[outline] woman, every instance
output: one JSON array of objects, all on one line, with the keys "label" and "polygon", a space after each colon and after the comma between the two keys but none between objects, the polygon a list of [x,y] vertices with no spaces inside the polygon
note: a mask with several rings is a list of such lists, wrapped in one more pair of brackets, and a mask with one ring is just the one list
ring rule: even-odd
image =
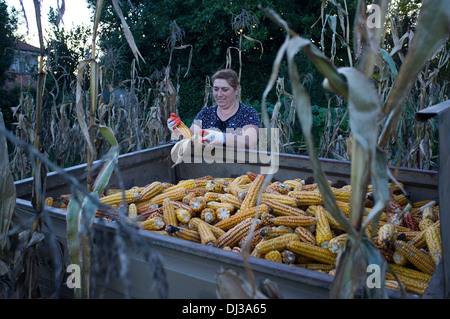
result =
[{"label": "woman", "polygon": [[[202,134],[202,141],[212,145],[221,145],[234,146],[238,148],[256,148],[258,136],[258,130],[261,125],[258,113],[255,109],[239,102],[239,93],[241,89],[236,72],[230,69],[225,69],[217,72],[212,76],[213,90],[213,96],[216,104],[212,106],[203,108],[197,115],[194,122],[190,128],[193,134]],[[179,122],[179,119],[169,118],[167,123],[171,132]]]}]

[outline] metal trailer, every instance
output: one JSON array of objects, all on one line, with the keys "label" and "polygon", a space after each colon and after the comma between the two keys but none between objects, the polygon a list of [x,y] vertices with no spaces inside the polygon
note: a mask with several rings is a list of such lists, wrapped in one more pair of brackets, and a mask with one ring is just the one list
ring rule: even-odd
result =
[{"label": "metal trailer", "polygon": [[[236,253],[142,230],[142,241],[149,241],[162,258],[168,284],[168,298],[216,298],[216,274],[221,269],[234,268],[245,278],[244,264],[241,254]],[[117,188],[122,181],[126,189],[136,185],[143,186],[152,181],[166,181],[171,182],[208,175],[215,177],[234,177],[252,171],[258,173],[263,163],[259,161],[242,163],[195,163],[196,154],[192,154],[192,162],[182,162],[174,167],[170,153],[173,143],[119,156],[118,166],[121,176],[114,174],[108,186]],[[271,262],[260,258],[250,257],[248,261],[257,282],[267,278],[276,283],[283,298],[289,299],[314,298],[328,298],[333,276],[323,273],[288,265]],[[397,177],[404,185],[412,200],[432,199],[438,201],[438,172],[402,168],[398,170]],[[132,298],[157,298],[156,292],[149,290],[152,280],[147,267],[139,251],[130,251],[132,292]],[[298,178],[305,179],[314,175],[307,156],[279,154],[279,168],[273,177],[279,180]],[[15,182],[17,193],[15,225],[30,226],[36,216],[31,203],[32,178]],[[340,180],[350,183],[350,162],[327,159],[321,159],[323,169],[328,179],[334,182]],[[69,183],[59,173],[49,173],[46,182],[47,196],[56,196],[71,192]],[[66,214],[64,210],[48,207],[55,233],[59,241],[66,246]],[[424,297],[440,298],[443,294],[442,279],[442,266],[439,265]],[[124,285],[114,278],[106,288],[105,298],[123,298]],[[86,182],[86,164],[64,169],[67,173],[75,177],[82,183]],[[93,223],[95,232],[102,230],[114,235],[115,225],[111,222],[107,223],[97,220]],[[395,298],[401,297],[398,292],[390,291],[389,296]],[[416,295],[408,294],[408,298],[420,298]],[[443,248],[449,249],[444,241]],[[246,153],[247,159],[252,154]]]}]

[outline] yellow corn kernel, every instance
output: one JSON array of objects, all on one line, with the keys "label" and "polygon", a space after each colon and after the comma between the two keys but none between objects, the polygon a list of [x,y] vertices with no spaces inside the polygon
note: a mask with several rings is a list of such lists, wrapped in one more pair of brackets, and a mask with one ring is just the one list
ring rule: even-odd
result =
[{"label": "yellow corn kernel", "polygon": [[378,238],[377,236],[378,245],[388,247],[390,247],[396,239],[397,231],[394,225],[389,223],[388,223],[381,226],[378,231]]},{"label": "yellow corn kernel", "polygon": [[230,213],[234,211],[234,207],[231,203],[214,201],[211,201],[206,203],[206,207],[211,208],[216,210],[220,209],[224,209],[229,211]]},{"label": "yellow corn kernel", "polygon": [[197,195],[193,192],[190,192],[188,191],[187,195],[183,197],[184,198],[180,201],[187,205],[189,205],[191,199],[195,198],[196,196]]},{"label": "yellow corn kernel", "polygon": [[201,242],[201,239],[199,234],[197,230],[194,230],[183,227],[179,227],[171,225],[167,225],[165,229],[168,233],[178,238],[182,239],[199,243]]},{"label": "yellow corn kernel", "polygon": [[182,134],[185,139],[188,139],[192,137],[192,131],[182,122],[180,122],[177,126],[177,128],[181,134]]},{"label": "yellow corn kernel", "polygon": [[332,191],[334,194],[337,201],[345,202],[349,203],[350,201],[350,197],[351,191],[344,189],[340,188],[336,188],[332,187]]},{"label": "yellow corn kernel", "polygon": [[194,179],[186,179],[188,180],[184,180],[180,181],[176,184],[162,191],[164,192],[161,193],[166,193],[174,190],[178,188],[184,188],[187,190],[196,187],[196,185]]},{"label": "yellow corn kernel", "polygon": [[329,241],[328,248],[332,253],[337,253],[340,251],[338,250],[343,250],[345,247],[347,239],[347,235],[348,234],[344,233],[334,237]]},{"label": "yellow corn kernel", "polygon": [[247,191],[242,188],[240,183],[239,185],[236,181],[237,180],[230,182],[228,186],[228,193],[232,194],[232,195],[236,196],[242,200],[244,199],[246,194],[247,194]]},{"label": "yellow corn kernel", "polygon": [[164,189],[164,185],[160,182],[156,181],[146,186],[141,190],[140,194],[142,198],[141,200],[144,201],[146,201],[152,198],[163,191]]},{"label": "yellow corn kernel", "polygon": [[433,260],[430,256],[426,254],[416,247],[408,243],[397,240],[394,244],[395,244],[395,250],[402,254],[416,267],[423,272],[432,275],[434,272],[436,266]]},{"label": "yellow corn kernel", "polygon": [[176,226],[178,225],[178,221],[172,201],[168,198],[166,198],[163,203],[163,219],[166,226],[171,225]]},{"label": "yellow corn kernel", "polygon": [[272,226],[270,227],[265,227],[260,233],[261,236],[265,239],[269,239],[277,237],[286,234],[295,232],[294,231],[291,227],[283,226]]},{"label": "yellow corn kernel", "polygon": [[187,190],[183,187],[180,187],[168,192],[162,193],[155,196],[150,200],[151,204],[155,204],[162,205],[165,199],[168,198],[173,201],[180,201],[187,194]]},{"label": "yellow corn kernel", "polygon": [[282,251],[286,249],[287,249],[288,244],[294,241],[300,241],[300,239],[298,235],[294,233],[290,233],[288,234],[282,235],[271,239],[263,240],[256,245],[255,249],[259,251],[259,253],[263,255],[269,252],[269,251],[276,250]]},{"label": "yellow corn kernel", "polygon": [[235,209],[240,209],[242,204],[242,199],[239,197],[232,194],[222,194],[224,195],[220,196],[220,201],[224,203],[229,203],[233,205]]},{"label": "yellow corn kernel", "polygon": [[319,246],[311,245],[311,244],[299,241],[291,241],[286,248],[298,254],[312,259],[322,263],[334,265],[336,262],[336,254],[332,253],[329,249],[323,248]]},{"label": "yellow corn kernel", "polygon": [[[204,221],[197,217],[193,217],[190,221],[188,227],[197,231],[199,223],[204,222]],[[225,234],[225,231],[221,229],[214,226],[214,225],[209,224],[208,223],[209,227],[216,238],[218,238],[224,234]]]},{"label": "yellow corn kernel", "polygon": [[434,226],[432,226],[425,229],[425,239],[428,247],[429,253],[433,260],[436,265],[438,264],[442,256],[442,249],[441,238],[440,227]]},{"label": "yellow corn kernel", "polygon": [[429,218],[422,218],[420,222],[419,223],[419,228],[420,230],[424,230],[429,227],[433,225],[435,223]]},{"label": "yellow corn kernel", "polygon": [[282,263],[283,259],[282,258],[281,252],[277,250],[274,250],[270,251],[264,255],[264,259],[276,262]]},{"label": "yellow corn kernel", "polygon": [[304,216],[280,216],[272,218],[269,221],[275,225],[283,225],[292,227],[303,226],[312,226],[317,224],[317,219],[316,217]]},{"label": "yellow corn kernel", "polygon": [[205,188],[208,192],[219,193],[225,193],[225,188],[227,185],[223,182],[220,181],[216,179],[214,180],[210,180],[206,183]]},{"label": "yellow corn kernel", "polygon": [[288,195],[278,194],[268,193],[264,193],[261,195],[261,199],[272,199],[282,203],[286,205],[288,205],[292,207],[298,207],[299,205],[298,201],[293,197]]}]

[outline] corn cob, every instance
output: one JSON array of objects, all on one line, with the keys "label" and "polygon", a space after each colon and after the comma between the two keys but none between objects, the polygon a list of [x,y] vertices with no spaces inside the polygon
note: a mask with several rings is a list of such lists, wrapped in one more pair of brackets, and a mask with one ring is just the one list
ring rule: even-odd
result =
[{"label": "corn cob", "polygon": [[261,200],[261,204],[265,204],[271,208],[273,213],[276,215],[283,216],[306,215],[305,211],[301,210],[300,208],[291,206],[280,201],[275,199],[267,198],[263,196]]},{"label": "corn cob", "polygon": [[201,242],[201,244],[214,246],[215,245],[217,240],[208,224],[202,221],[198,223],[197,229],[200,236]]},{"label": "corn cob", "polygon": [[231,215],[231,211],[229,209],[225,208],[219,208],[215,210],[216,219],[219,221],[223,221],[229,219]]},{"label": "corn cob", "polygon": [[52,198],[54,197],[46,197],[45,200],[45,205],[48,206],[53,206],[54,199]]},{"label": "corn cob", "polygon": [[327,248],[328,248],[328,244],[330,240],[334,237],[331,231],[331,228],[324,210],[322,206],[318,206],[316,213],[317,222],[316,227],[316,244],[322,247]]},{"label": "corn cob", "polygon": [[198,231],[196,230],[189,229],[184,227],[179,227],[172,225],[167,225],[165,229],[168,233],[178,238],[187,240],[199,243],[201,242],[201,239]]},{"label": "corn cob", "polygon": [[162,211],[163,207],[162,206],[160,207],[154,208],[146,210],[147,211],[140,212],[138,208],[138,214],[143,218],[147,218],[151,215],[155,213],[160,214],[162,218]]},{"label": "corn cob", "polygon": [[419,232],[413,238],[408,241],[411,245],[413,245],[418,248],[422,248],[426,247],[425,230],[423,230]]},{"label": "corn cob", "polygon": [[257,201],[257,199],[263,183],[265,179],[264,175],[260,174],[252,181],[251,185],[247,194],[243,200],[241,207],[242,211],[247,209],[255,206]]},{"label": "corn cob", "polygon": [[[255,247],[263,238],[261,235],[261,231],[269,226],[264,226],[254,231],[254,232],[252,235],[250,246],[250,250],[253,250]],[[238,246],[242,248],[243,248],[246,243],[248,239],[250,234],[247,234],[239,241]]]},{"label": "corn cob", "polygon": [[305,227],[299,226],[297,227],[296,227],[294,231],[299,237],[301,241],[309,243],[315,245],[315,237],[313,233]]},{"label": "corn cob", "polygon": [[398,275],[399,279],[402,283],[404,286],[406,291],[419,295],[423,295],[425,292],[428,286],[428,282],[417,280],[407,277],[403,276],[402,274]]},{"label": "corn cob", "polygon": [[331,187],[332,191],[334,194],[337,201],[340,201],[349,203],[350,201],[350,197],[351,191],[344,189]]},{"label": "corn cob", "polygon": [[180,181],[176,184],[163,190],[162,193],[167,193],[179,188],[184,188],[187,190],[196,187],[196,185],[194,179],[186,179],[188,180],[184,180]]},{"label": "corn cob", "polygon": [[283,259],[282,258],[281,252],[277,250],[274,250],[270,251],[264,255],[264,259],[276,262],[282,263]]},{"label": "corn cob", "polygon": [[203,196],[206,202],[217,201],[215,202],[220,201],[220,197],[223,195],[221,193],[211,192],[207,191],[209,192],[206,192],[204,196]]},{"label": "corn cob", "polygon": [[200,218],[209,224],[212,224],[216,222],[216,213],[214,209],[210,208],[206,208],[201,211]]},{"label": "corn cob", "polygon": [[395,272],[395,274],[404,276],[409,278],[418,280],[426,282],[430,281],[433,275],[427,274],[418,270],[413,269],[399,265],[391,263],[388,263],[389,267]]},{"label": "corn cob", "polygon": [[420,230],[424,230],[433,225],[434,223],[431,219],[427,218],[422,218],[422,219],[419,223],[419,228]]},{"label": "corn cob", "polygon": [[259,175],[254,172],[247,172],[247,176],[250,180],[251,182],[255,180],[258,176]]},{"label": "corn cob", "polygon": [[413,231],[418,231],[419,229],[419,227],[416,221],[411,212],[407,212],[407,213],[403,215],[403,222],[405,225],[405,226],[409,228]]},{"label": "corn cob", "polygon": [[[431,279],[431,276],[422,272],[394,264],[388,264],[391,268],[396,274],[401,282],[405,286],[405,290],[419,295],[423,295]],[[387,274],[387,278],[393,277],[391,274]]]},{"label": "corn cob", "polygon": [[291,190],[295,190],[300,191],[303,189],[303,184],[301,180],[302,179],[296,179],[292,180],[287,180],[283,181],[283,184],[290,186]]},{"label": "corn cob", "polygon": [[347,234],[345,233],[339,235],[334,237],[329,241],[328,248],[332,253],[338,253],[339,251],[340,250],[345,248],[345,246],[347,239]]},{"label": "corn cob", "polygon": [[385,287],[391,289],[396,290],[400,290],[400,286],[398,282],[395,280],[385,280]]},{"label": "corn cob", "polygon": [[187,205],[189,205],[191,199],[195,198],[196,196],[197,195],[193,192],[189,192],[188,190],[187,195],[184,196],[181,201],[182,202]]},{"label": "corn cob", "polygon": [[192,215],[194,214],[190,206],[186,204],[179,200],[172,200],[172,203],[175,209],[182,209],[186,210]]},{"label": "corn cob", "polygon": [[207,191],[206,190],[204,187],[193,187],[195,188],[187,189],[188,193],[193,193],[194,195],[194,197],[198,197],[203,196],[205,195]]},{"label": "corn cob", "polygon": [[262,204],[245,210],[241,210],[230,217],[228,219],[222,220],[216,223],[215,226],[224,230],[227,230],[233,227],[248,218],[253,218],[256,216],[257,218],[261,218],[261,217],[264,213],[268,213],[268,206],[264,204]]},{"label": "corn cob", "polygon": [[436,221],[436,217],[433,211],[433,207],[431,206],[427,206],[429,207],[424,208],[422,214],[422,219],[429,219],[434,222]]},{"label": "corn cob", "polygon": [[283,225],[292,227],[303,226],[309,226],[316,225],[317,223],[317,218],[313,217],[305,216],[279,216],[277,217],[271,218],[269,221],[276,225]]},{"label": "corn cob", "polygon": [[164,190],[164,185],[160,182],[156,181],[146,186],[141,190],[140,194],[142,198],[141,200],[144,201],[146,201],[150,199],[160,193]]},{"label": "corn cob", "polygon": [[228,210],[230,213],[234,211],[234,207],[231,203],[214,201],[211,201],[206,203],[206,207],[211,208],[216,210],[221,209]]},{"label": "corn cob", "polygon": [[235,209],[239,209],[241,208],[242,200],[241,198],[232,194],[222,194],[224,195],[220,196],[220,201],[224,203],[229,203],[233,205]]},{"label": "corn cob", "polygon": [[272,227],[267,227],[263,229],[260,233],[261,236],[265,239],[269,239],[273,238],[289,233],[293,233],[294,231],[291,227],[283,226],[270,226]]},{"label": "corn cob", "polygon": [[432,275],[434,272],[436,266],[433,260],[430,256],[426,254],[416,247],[408,243],[397,240],[394,244],[395,244],[395,250],[402,254],[416,267],[423,272]]},{"label": "corn cob", "polygon": [[276,194],[268,193],[264,193],[261,195],[261,199],[268,199],[277,200],[277,201],[289,206],[294,207],[298,207],[299,205],[298,201],[294,198],[288,195]]},{"label": "corn cob", "polygon": [[[199,224],[204,221],[197,217],[192,217],[189,223],[189,228],[196,230],[197,229]],[[216,238],[218,238],[224,234],[225,234],[225,231],[221,229],[214,226],[214,225],[209,224],[208,223],[209,227]]]},{"label": "corn cob", "polygon": [[201,211],[205,208],[206,208],[206,201],[205,197],[198,196],[200,197],[195,197],[190,200],[189,203],[188,203],[194,213],[197,213]]},{"label": "corn cob", "polygon": [[301,206],[319,205],[323,205],[323,199],[321,193],[318,191],[309,191],[303,190],[301,191],[292,191],[288,193],[288,196],[294,197],[298,202],[298,206],[303,207]]},{"label": "corn cob", "polygon": [[175,212],[175,209],[172,202],[169,198],[166,198],[163,203],[163,219],[166,226],[171,225],[176,226],[178,225],[178,221],[177,216]]},{"label": "corn cob", "polygon": [[136,218],[138,216],[137,213],[137,208],[135,204],[133,203],[131,203],[128,207],[128,217],[131,218]]},{"label": "corn cob", "polygon": [[147,230],[159,230],[163,229],[165,225],[163,219],[159,217],[153,217],[145,220],[140,223],[142,229]]},{"label": "corn cob", "polygon": [[178,208],[179,209],[175,209],[176,219],[177,217],[178,222],[185,224],[187,224],[190,220],[192,217],[190,212],[184,209]]},{"label": "corn cob", "polygon": [[393,242],[397,239],[396,238],[397,231],[394,225],[389,223],[387,223],[380,227],[378,231],[378,235],[377,240],[379,246],[384,247],[392,247]]},{"label": "corn cob", "polygon": [[142,198],[141,197],[138,190],[136,189],[131,189],[127,190],[123,191],[125,192],[120,192],[110,195],[99,198],[100,202],[104,204],[115,205],[119,204],[125,200],[126,203],[129,204],[138,200]]},{"label": "corn cob", "polygon": [[316,183],[313,183],[309,184],[303,184],[302,189],[302,191],[313,191],[318,190],[318,184]]},{"label": "corn cob", "polygon": [[192,137],[192,131],[182,122],[180,122],[177,126],[177,128],[181,134],[182,134],[185,139],[188,139]]},{"label": "corn cob", "polygon": [[105,192],[105,196],[111,195],[122,191],[120,188],[109,188],[111,189],[107,189]]},{"label": "corn cob", "polygon": [[400,206],[404,207],[410,202],[406,197],[404,194],[392,194],[392,195],[397,202]]},{"label": "corn cob", "polygon": [[243,189],[239,183],[235,181],[230,182],[228,186],[228,193],[238,197],[242,200],[244,199],[247,193],[247,191]]},{"label": "corn cob", "polygon": [[289,250],[284,250],[281,252],[282,258],[283,263],[291,265],[295,263],[297,261],[298,255],[293,252]]},{"label": "corn cob", "polygon": [[408,264],[409,262],[407,258],[402,254],[395,250],[392,256],[392,261],[396,264],[402,266],[404,266]]},{"label": "corn cob", "polygon": [[298,235],[294,233],[290,233],[288,234],[282,235],[271,239],[263,240],[260,242],[255,246],[255,250],[258,250],[260,254],[264,255],[270,251],[275,250],[283,251],[283,250],[287,249],[288,244],[294,241],[300,241],[300,239]]},{"label": "corn cob", "polygon": [[299,241],[293,241],[288,244],[286,248],[292,251],[297,254],[307,257],[322,263],[334,265],[336,261],[336,255],[329,250],[324,248]]},{"label": "corn cob", "polygon": [[292,190],[290,186],[282,183],[279,181],[275,181],[277,182],[270,183],[267,187],[273,190],[274,190],[279,193],[285,195],[290,191]]},{"label": "corn cob", "polygon": [[425,238],[429,251],[429,253],[433,260],[436,265],[438,264],[442,256],[442,249],[441,238],[440,227],[434,226],[430,226],[432,227],[428,227],[425,231]]},{"label": "corn cob", "polygon": [[348,217],[350,216],[350,203],[340,201],[336,201],[336,203],[340,210]]},{"label": "corn cob", "polygon": [[162,205],[165,199],[168,198],[173,201],[180,201],[187,194],[187,190],[183,187],[181,187],[173,190],[169,192],[162,193],[157,195],[151,199],[151,203],[154,204]]},{"label": "corn cob", "polygon": [[206,183],[205,188],[208,192],[221,193],[225,193],[225,183],[220,182],[216,180],[211,180]]},{"label": "corn cob", "polygon": [[[236,245],[247,233],[250,229],[254,220],[253,218],[248,218],[243,221],[237,224],[237,225],[230,229],[217,239],[216,246],[223,249],[224,246],[228,246],[232,247]],[[257,229],[261,226],[261,222],[258,218],[256,221],[256,225],[255,229]]]}]

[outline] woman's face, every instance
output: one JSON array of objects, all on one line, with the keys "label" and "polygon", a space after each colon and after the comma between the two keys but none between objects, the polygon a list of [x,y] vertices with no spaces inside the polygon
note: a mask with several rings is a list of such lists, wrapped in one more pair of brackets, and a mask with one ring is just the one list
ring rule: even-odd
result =
[{"label": "woman's face", "polygon": [[233,106],[237,99],[237,95],[238,91],[234,89],[233,88],[226,80],[222,79],[216,79],[213,84],[213,95],[215,100],[218,107],[223,107],[225,108]]}]

